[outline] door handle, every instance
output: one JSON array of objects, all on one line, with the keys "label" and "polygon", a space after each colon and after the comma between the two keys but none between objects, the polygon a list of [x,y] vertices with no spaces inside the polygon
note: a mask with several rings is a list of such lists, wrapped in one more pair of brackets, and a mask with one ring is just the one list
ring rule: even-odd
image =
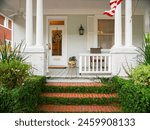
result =
[{"label": "door handle", "polygon": [[51,50],[51,43],[48,43],[47,45],[49,50]]}]

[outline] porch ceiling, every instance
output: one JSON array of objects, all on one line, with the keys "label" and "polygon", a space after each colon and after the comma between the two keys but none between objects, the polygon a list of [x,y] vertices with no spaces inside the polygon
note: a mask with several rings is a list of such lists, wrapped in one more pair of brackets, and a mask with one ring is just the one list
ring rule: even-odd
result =
[{"label": "porch ceiling", "polygon": [[[109,9],[109,1],[111,0],[43,0],[44,2],[44,8],[45,10],[52,9],[100,9],[104,10]],[[26,0],[0,0],[0,12],[2,12],[9,15],[12,12],[7,11],[6,13],[6,11],[4,12],[5,7],[7,9],[9,9],[15,11],[19,9],[19,1],[21,1],[21,8],[24,8],[25,10],[25,4]],[[140,0],[137,8],[139,9],[143,9],[147,8],[148,9],[150,5],[150,0]],[[135,7],[136,3],[139,0],[133,0],[133,7]],[[36,0],[33,0],[34,4],[33,3],[34,7],[34,11],[35,10]],[[124,0],[123,2],[123,8],[124,6]]]}]

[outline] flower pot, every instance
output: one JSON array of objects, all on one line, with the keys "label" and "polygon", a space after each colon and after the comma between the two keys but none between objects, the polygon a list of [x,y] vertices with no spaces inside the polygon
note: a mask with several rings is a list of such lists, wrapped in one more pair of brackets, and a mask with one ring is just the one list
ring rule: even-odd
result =
[{"label": "flower pot", "polygon": [[72,68],[76,67],[76,61],[68,61],[68,65],[71,69]]}]

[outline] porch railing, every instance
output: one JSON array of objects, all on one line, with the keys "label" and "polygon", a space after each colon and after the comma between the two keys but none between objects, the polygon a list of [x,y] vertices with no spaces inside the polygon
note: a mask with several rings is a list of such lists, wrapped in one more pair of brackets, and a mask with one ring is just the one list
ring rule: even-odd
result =
[{"label": "porch railing", "polygon": [[80,54],[79,57],[79,74],[86,73],[96,73],[107,74],[111,73],[111,54]]}]

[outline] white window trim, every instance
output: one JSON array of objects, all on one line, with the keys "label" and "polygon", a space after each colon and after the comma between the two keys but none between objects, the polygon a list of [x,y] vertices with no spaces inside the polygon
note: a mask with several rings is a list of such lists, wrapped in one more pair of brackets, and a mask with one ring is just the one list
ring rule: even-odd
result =
[{"label": "white window trim", "polygon": [[[14,30],[12,29],[13,27],[13,20],[8,17],[0,12],[0,15],[4,17],[4,25],[0,24],[0,26],[1,26],[10,30]],[[10,20],[12,24],[12,28],[9,28],[9,20]]]}]

